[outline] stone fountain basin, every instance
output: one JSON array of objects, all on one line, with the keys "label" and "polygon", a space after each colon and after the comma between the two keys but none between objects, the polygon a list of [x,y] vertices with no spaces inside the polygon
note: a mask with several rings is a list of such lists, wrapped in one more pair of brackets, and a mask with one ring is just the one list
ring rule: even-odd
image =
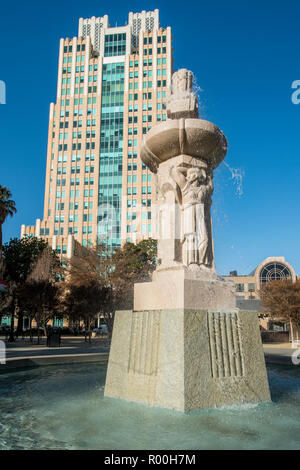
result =
[{"label": "stone fountain basin", "polygon": [[186,119],[170,119],[153,127],[144,138],[142,142],[140,155],[143,162],[149,167],[152,172],[156,173],[159,164],[173,157],[183,154],[198,158],[206,161],[213,169],[217,167],[225,157],[227,150],[227,142],[226,138],[222,132],[217,126],[210,122],[205,120],[188,118]]}]

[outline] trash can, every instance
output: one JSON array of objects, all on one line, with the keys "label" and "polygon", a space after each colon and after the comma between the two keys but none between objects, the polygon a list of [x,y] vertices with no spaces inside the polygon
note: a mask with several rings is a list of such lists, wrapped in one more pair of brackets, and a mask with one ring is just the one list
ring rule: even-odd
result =
[{"label": "trash can", "polygon": [[47,346],[52,347],[60,347],[61,339],[61,332],[60,328],[56,327],[52,327],[48,329],[47,342]]}]

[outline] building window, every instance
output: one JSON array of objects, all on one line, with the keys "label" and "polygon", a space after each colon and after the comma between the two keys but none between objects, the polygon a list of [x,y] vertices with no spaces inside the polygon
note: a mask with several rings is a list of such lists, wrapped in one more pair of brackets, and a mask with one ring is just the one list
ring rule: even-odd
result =
[{"label": "building window", "polygon": [[292,275],[288,267],[282,263],[275,262],[271,262],[264,266],[261,271],[259,277],[261,285],[262,284],[274,280],[292,279]]},{"label": "building window", "polygon": [[106,57],[113,56],[117,56],[124,55],[126,51],[126,33],[122,33],[118,34],[111,34],[105,35],[104,56]]}]

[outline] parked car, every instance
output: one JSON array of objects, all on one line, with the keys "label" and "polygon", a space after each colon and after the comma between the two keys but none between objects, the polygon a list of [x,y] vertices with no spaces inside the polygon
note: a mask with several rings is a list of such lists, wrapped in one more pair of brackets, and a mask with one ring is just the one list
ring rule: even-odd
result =
[{"label": "parked car", "polygon": [[107,334],[108,332],[107,325],[105,324],[103,324],[98,327],[99,328],[94,328],[93,331],[95,333],[98,335],[100,335]]}]

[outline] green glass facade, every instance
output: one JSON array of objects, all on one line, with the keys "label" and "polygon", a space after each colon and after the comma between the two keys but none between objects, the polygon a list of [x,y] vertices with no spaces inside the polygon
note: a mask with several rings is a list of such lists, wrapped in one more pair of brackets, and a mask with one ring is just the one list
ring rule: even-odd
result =
[{"label": "green glass facade", "polygon": [[121,33],[117,34],[111,34],[105,35],[104,56],[104,57],[125,55],[126,49],[126,33]]},{"label": "green glass facade", "polygon": [[63,318],[61,317],[54,317],[53,322],[53,326],[62,328],[63,326]]},{"label": "green glass facade", "polygon": [[102,83],[101,126],[100,149],[99,195],[98,224],[98,242],[103,242],[112,248],[121,246],[121,211],[122,189],[122,170],[123,148],[123,123],[124,101],[124,63],[103,64]]}]

